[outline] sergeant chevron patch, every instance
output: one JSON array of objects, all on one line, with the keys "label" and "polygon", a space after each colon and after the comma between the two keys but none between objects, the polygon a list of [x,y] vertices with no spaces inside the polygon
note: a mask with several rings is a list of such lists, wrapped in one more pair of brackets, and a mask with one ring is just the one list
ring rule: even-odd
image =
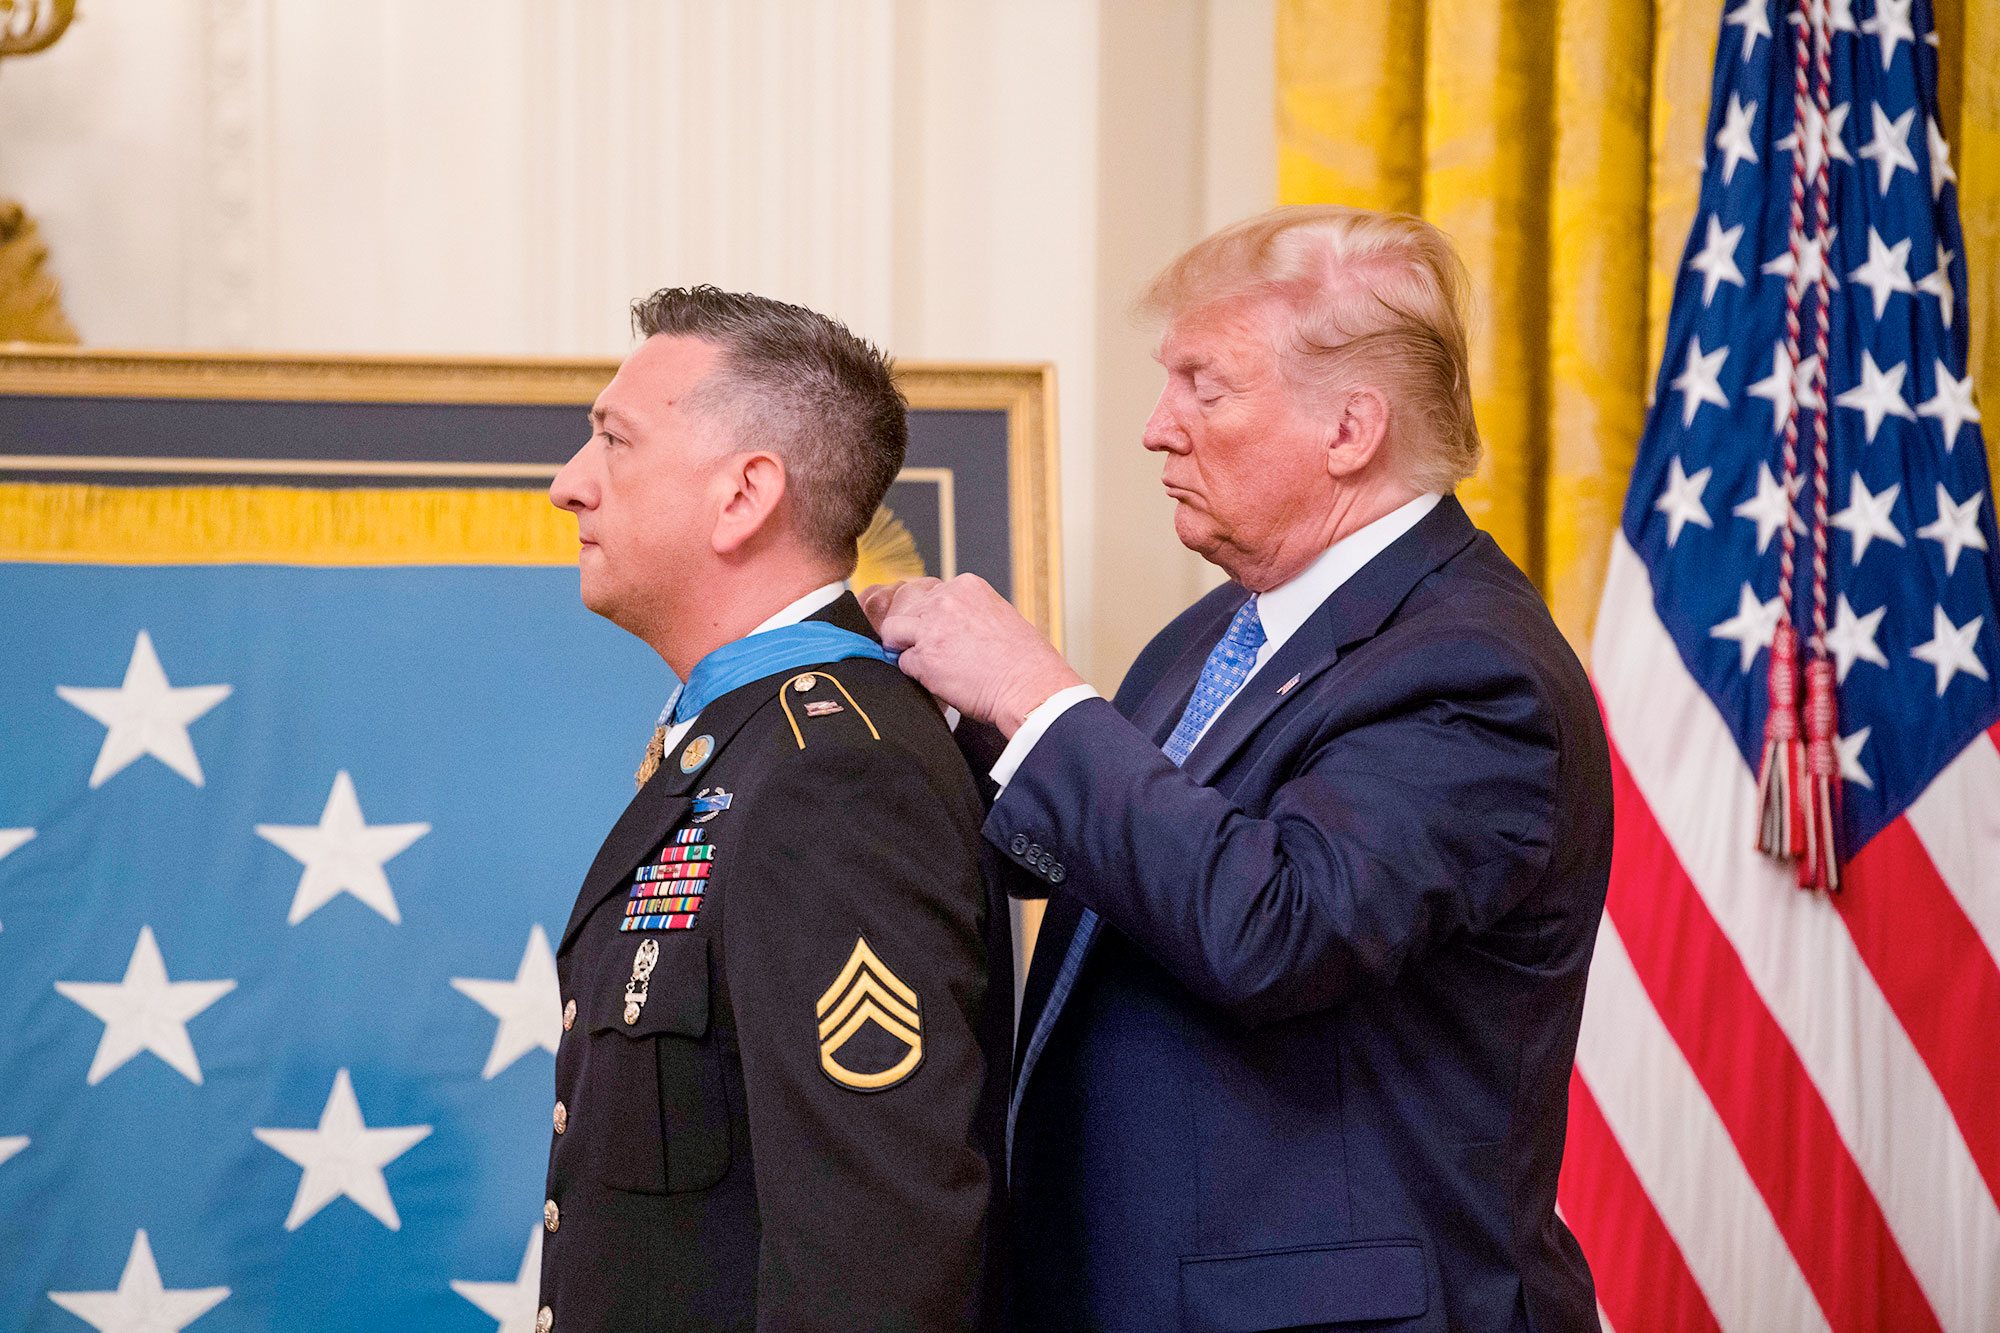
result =
[{"label": "sergeant chevron patch", "polygon": [[[816,1003],[820,1057],[822,1071],[837,1084],[858,1092],[880,1092],[903,1082],[915,1071],[923,1057],[918,995],[889,969],[861,936],[855,946],[835,981]],[[876,1031],[865,1031],[871,1022]]]}]

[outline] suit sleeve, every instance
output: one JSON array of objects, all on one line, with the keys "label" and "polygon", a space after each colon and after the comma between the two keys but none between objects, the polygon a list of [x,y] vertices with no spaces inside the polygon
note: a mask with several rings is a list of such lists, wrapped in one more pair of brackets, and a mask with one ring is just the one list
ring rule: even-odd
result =
[{"label": "suit sleeve", "polygon": [[758,1275],[759,1330],[931,1329],[983,1327],[988,1216],[994,1183],[980,1124],[981,1091],[988,1074],[977,1037],[989,979],[981,940],[983,898],[976,812],[941,798],[891,743],[812,745],[754,793],[726,903],[725,977],[739,1035],[762,1233]]},{"label": "suit sleeve", "polygon": [[1242,811],[1224,793],[1191,781],[1106,701],[1088,700],[1065,713],[1031,752],[990,812],[985,835],[1015,861],[1050,877],[1147,951],[1193,993],[1253,1024],[1325,1009],[1360,989],[1387,984],[1445,940],[1495,923],[1537,884],[1550,856],[1558,755],[1557,724],[1532,680],[1505,646],[1459,640],[1424,655],[1407,683],[1357,727],[1322,736],[1306,750],[1257,818]]}]

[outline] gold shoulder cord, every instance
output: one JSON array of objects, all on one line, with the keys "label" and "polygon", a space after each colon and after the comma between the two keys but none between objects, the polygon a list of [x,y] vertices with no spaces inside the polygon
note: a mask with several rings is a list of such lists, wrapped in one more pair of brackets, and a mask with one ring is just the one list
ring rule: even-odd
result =
[{"label": "gold shoulder cord", "polygon": [[879,742],[881,738],[870,717],[841,682],[830,673],[823,670],[816,669],[791,677],[780,688],[779,695],[781,704],[799,750],[805,749],[805,741],[797,720],[791,708],[789,695],[797,682],[804,681],[803,690],[810,690],[818,677],[823,677],[834,685],[868,727],[872,737]]}]

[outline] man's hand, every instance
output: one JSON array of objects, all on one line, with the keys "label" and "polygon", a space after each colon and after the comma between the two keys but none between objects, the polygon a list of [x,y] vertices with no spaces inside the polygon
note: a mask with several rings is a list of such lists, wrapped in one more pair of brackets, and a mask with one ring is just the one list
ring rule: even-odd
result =
[{"label": "man's hand", "polygon": [[867,588],[858,595],[861,605],[888,648],[900,650],[899,667],[964,716],[990,723],[1011,739],[1030,711],[1059,691],[1083,682],[1051,644],[984,580],[974,575],[961,575],[947,582],[929,578]]}]

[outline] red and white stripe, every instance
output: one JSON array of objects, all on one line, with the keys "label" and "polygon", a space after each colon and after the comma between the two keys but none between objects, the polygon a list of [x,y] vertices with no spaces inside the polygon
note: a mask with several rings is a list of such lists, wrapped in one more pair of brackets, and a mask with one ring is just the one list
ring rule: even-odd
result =
[{"label": "red and white stripe", "polygon": [[1613,548],[1592,666],[1614,752],[1618,845],[1578,1054],[1562,1205],[1594,1265],[1607,1322],[1625,1333],[1657,1329],[2000,1330],[2000,788],[2000,749],[1985,735],[1947,768],[1911,809],[1854,858],[1841,896],[1801,892],[1785,868],[1755,851],[1755,780],[1713,702],[1689,673],[1655,610],[1648,571],[1621,534]]}]

